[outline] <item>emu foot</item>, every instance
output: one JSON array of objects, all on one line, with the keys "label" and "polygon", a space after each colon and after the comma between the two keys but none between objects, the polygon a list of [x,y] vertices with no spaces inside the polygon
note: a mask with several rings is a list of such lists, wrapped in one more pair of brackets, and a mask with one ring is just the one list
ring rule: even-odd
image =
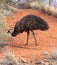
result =
[{"label": "emu foot", "polygon": [[38,44],[35,44],[36,47]]},{"label": "emu foot", "polygon": [[27,44],[27,43],[23,45],[25,46],[29,45]]},{"label": "emu foot", "polygon": [[36,46],[39,44],[35,43],[35,47]]}]

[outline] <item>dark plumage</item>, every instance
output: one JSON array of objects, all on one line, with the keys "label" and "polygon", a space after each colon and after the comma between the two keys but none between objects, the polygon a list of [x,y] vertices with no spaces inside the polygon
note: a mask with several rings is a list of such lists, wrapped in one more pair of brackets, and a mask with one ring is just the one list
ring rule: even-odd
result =
[{"label": "dark plumage", "polygon": [[[33,30],[42,30],[42,31],[50,29],[49,28],[49,27],[46,21],[45,21],[41,18],[35,15],[28,15],[24,17],[19,21],[17,22],[14,28],[14,30],[11,35],[14,37],[15,36],[20,33],[25,32],[23,31],[27,32],[27,43],[25,44],[28,44],[29,31],[31,31],[34,37],[36,45],[37,45],[37,44],[34,32]],[[9,33],[9,30],[8,31]]]}]

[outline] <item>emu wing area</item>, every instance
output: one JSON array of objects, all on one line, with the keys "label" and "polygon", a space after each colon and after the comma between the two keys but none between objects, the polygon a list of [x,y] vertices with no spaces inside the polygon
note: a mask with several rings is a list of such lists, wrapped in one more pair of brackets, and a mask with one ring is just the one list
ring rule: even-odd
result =
[{"label": "emu wing area", "polygon": [[19,23],[21,27],[21,29],[25,31],[30,30],[40,29],[39,28],[39,22],[38,22],[36,17],[32,16],[28,17],[26,17],[25,19],[25,17],[22,19],[21,20]]}]

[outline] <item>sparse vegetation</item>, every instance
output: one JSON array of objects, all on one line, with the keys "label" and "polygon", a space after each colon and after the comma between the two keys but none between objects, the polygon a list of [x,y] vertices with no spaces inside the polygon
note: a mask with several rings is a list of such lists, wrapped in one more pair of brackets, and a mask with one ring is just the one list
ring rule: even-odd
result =
[{"label": "sparse vegetation", "polygon": [[[54,16],[55,18],[57,18],[57,4],[56,4],[56,0],[49,0],[49,1],[48,0],[47,1],[46,0],[26,0],[26,2],[22,2],[21,0],[19,0],[19,2],[16,2],[15,4],[13,3],[15,0],[6,0],[4,1],[4,0],[1,0],[0,3],[3,3],[3,4],[5,6],[6,9],[9,9],[9,10],[14,11],[14,10],[17,11],[18,9],[17,8],[24,8],[24,9],[29,9],[32,8],[32,9],[37,9],[40,10],[41,12],[46,13],[50,16],[51,15]],[[9,6],[8,3],[10,4],[11,2],[13,6]],[[46,3],[46,2],[48,2]],[[8,2],[8,3],[7,3]],[[16,7],[16,8],[15,8]],[[55,13],[56,13],[56,14]]]},{"label": "sparse vegetation", "polygon": [[57,51],[55,50],[53,50],[50,54],[50,59],[53,60],[57,60]]},{"label": "sparse vegetation", "polygon": [[[15,55],[12,51],[10,51],[9,50],[6,53],[4,58],[0,58],[0,65],[33,65],[33,64],[39,64],[40,63],[40,65],[43,65],[44,64],[44,65],[46,64],[46,65],[48,65],[48,64],[50,65],[49,63],[51,62],[52,65],[57,65],[57,51],[55,50],[54,51],[51,51],[48,61],[47,61],[47,58],[45,62],[43,62],[43,60],[41,60],[41,62],[39,62],[39,60],[37,60],[37,62],[36,61],[33,62],[31,59],[31,63],[28,63],[28,64],[26,63],[26,64],[24,64],[24,59],[26,59],[24,58],[24,59],[22,57],[21,60],[22,62],[19,62],[19,61]],[[6,18],[6,15],[11,15],[12,14],[12,11],[17,11],[18,10],[17,7],[16,8],[7,4],[5,5],[6,2],[3,3],[2,1],[3,1],[3,0],[0,0],[2,3],[0,4],[0,44],[2,44],[5,43],[6,44],[6,43],[9,43],[10,40],[11,40],[11,36],[10,36],[6,33],[9,28],[8,24],[6,22],[5,18]],[[55,18],[57,18],[57,7],[50,5],[44,3],[44,1],[42,3],[41,2],[40,3],[37,2],[38,0],[35,2],[35,0],[34,1],[33,0],[31,2],[29,2],[29,4],[26,3],[24,6],[28,7],[26,5],[27,5],[33,9],[36,9],[44,13],[47,13],[48,15],[51,15],[54,16]],[[50,23],[51,24],[51,28],[53,26],[54,28],[50,32],[47,32],[49,33],[54,30],[55,31],[57,30],[55,29],[56,27],[55,26],[57,24],[55,23],[55,25],[53,23]],[[0,52],[2,52],[2,51],[5,52],[5,47],[7,51],[7,48],[4,46],[4,48],[2,48],[0,47]],[[40,37],[39,39],[42,41],[44,39],[45,39]],[[52,39],[52,40],[56,40],[57,38],[55,36],[52,36],[55,37],[56,39]],[[37,51],[39,50],[40,47],[39,46],[37,47],[38,49]],[[39,44],[41,46],[40,44],[42,44],[42,42],[39,41],[39,43],[41,43]],[[30,50],[29,49],[28,56],[29,56],[29,52],[30,52]],[[36,52],[40,54],[40,52]],[[19,41],[19,38],[18,38],[18,41]],[[51,40],[51,37],[49,41]],[[37,59],[40,59],[37,57]],[[25,60],[25,63],[27,60]],[[55,61],[56,61],[56,64],[55,64]],[[4,1],[6,1],[6,0],[4,0]],[[53,21],[54,19],[52,19]],[[22,44],[23,42],[21,42]],[[51,44],[52,42],[50,42]],[[41,49],[43,48],[41,47]],[[19,49],[18,51],[20,51]],[[55,60],[54,62],[53,60]],[[54,64],[52,64],[53,62]],[[38,1],[41,1],[41,0]],[[33,4],[32,4],[33,1]],[[49,38],[48,36],[50,35],[47,36]],[[12,2],[10,1],[10,2]],[[31,51],[33,51],[31,50]],[[42,51],[40,50],[40,51]],[[50,60],[52,60],[50,61]],[[44,63],[42,64],[42,63]],[[28,0],[29,1],[29,0]],[[4,4],[4,5],[3,4]],[[5,6],[4,5],[5,5]],[[21,7],[21,6],[20,6]],[[48,19],[49,19],[49,18]],[[48,21],[49,21],[49,20]],[[52,21],[51,21],[52,22]],[[53,24],[53,25],[52,24]],[[47,34],[46,34],[47,35]],[[52,34],[53,35],[53,34]],[[40,36],[41,36],[41,35]],[[20,39],[21,39],[21,38]],[[41,39],[40,38],[41,38]],[[13,40],[14,41],[14,40]],[[48,40],[47,40],[48,41]],[[54,42],[55,42],[55,41]],[[45,43],[45,42],[44,42]],[[32,46],[33,47],[33,46]],[[37,55],[38,56],[38,55]],[[49,62],[48,61],[49,61]]]},{"label": "sparse vegetation", "polygon": [[8,51],[6,52],[4,57],[1,59],[0,60],[0,65],[19,65],[19,64],[21,65],[21,62],[20,64],[19,62],[16,57],[14,53],[10,50],[6,50]]},{"label": "sparse vegetation", "polygon": [[[45,0],[42,1],[42,0],[38,1],[32,1],[30,4],[31,8],[37,9],[44,13],[47,13],[49,16],[52,15],[57,18],[57,10],[56,12],[57,8],[51,5],[54,1],[54,0],[49,0],[49,4],[47,4],[46,5]],[[57,1],[55,1],[55,2],[56,2]],[[56,13],[56,14],[55,15],[55,13]]]}]

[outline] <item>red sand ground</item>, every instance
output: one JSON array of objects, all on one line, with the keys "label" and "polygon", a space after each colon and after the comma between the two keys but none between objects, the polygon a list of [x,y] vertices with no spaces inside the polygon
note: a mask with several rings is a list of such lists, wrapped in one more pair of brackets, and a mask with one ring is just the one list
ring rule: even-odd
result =
[{"label": "red sand ground", "polygon": [[35,46],[34,38],[33,37],[31,33],[30,34],[29,45],[27,46],[23,46],[26,42],[26,33],[25,32],[16,36],[17,37],[12,38],[11,42],[10,40],[11,43],[9,44],[11,44],[24,47],[24,48],[10,47],[14,52],[18,58],[21,57],[25,57],[32,58],[36,57],[41,58],[45,55],[42,54],[45,52],[50,52],[54,50],[57,50],[57,19],[52,17],[53,16],[49,16],[38,11],[38,10],[24,9],[18,9],[20,10],[16,12],[11,15],[6,17],[6,20],[8,24],[10,29],[13,29],[14,26],[17,21],[18,21],[23,17],[29,14],[31,14],[39,16],[45,20],[47,23],[48,21],[49,26],[49,30],[45,31],[39,31],[41,30],[36,31],[38,30],[34,31],[35,33],[38,44],[38,46]]}]

